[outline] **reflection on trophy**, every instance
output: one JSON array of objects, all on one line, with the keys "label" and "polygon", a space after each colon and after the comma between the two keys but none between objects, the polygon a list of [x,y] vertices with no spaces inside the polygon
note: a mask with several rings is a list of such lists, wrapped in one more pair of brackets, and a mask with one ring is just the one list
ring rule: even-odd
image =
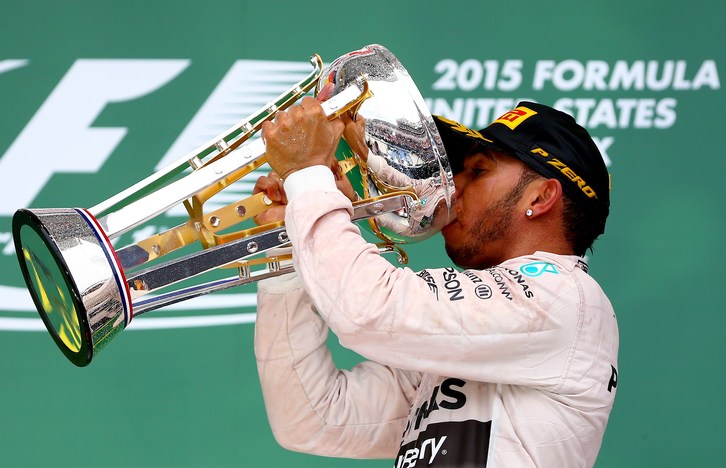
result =
[{"label": "reflection on trophy", "polygon": [[[360,199],[354,203],[353,221],[364,220],[381,240],[380,251],[404,254],[396,244],[425,239],[448,223],[454,190],[451,170],[437,128],[411,78],[396,58],[381,45],[371,45],[342,56],[323,70],[322,60],[317,55],[310,59],[314,70],[271,103],[176,162],[90,209],[76,208],[18,210],[13,219],[13,234],[20,266],[37,310],[57,345],[75,365],[84,366],[137,315],[184,300],[291,271],[288,258],[264,255],[267,251],[290,244],[282,222],[233,230],[273,204],[261,193],[205,213],[204,203],[266,162],[263,140],[251,138],[266,120],[273,119],[277,111],[288,107],[307,93],[332,84],[334,94],[322,104],[330,120],[347,113],[364,118],[368,155],[349,154],[339,159],[342,171],[348,175]],[[127,246],[114,248],[110,242],[177,205],[183,205],[189,217],[185,223]],[[205,273],[227,268],[234,274],[230,277],[204,281]],[[179,249],[188,246],[201,247],[192,253],[179,256]],[[177,284],[194,277],[200,283],[182,287]]]}]

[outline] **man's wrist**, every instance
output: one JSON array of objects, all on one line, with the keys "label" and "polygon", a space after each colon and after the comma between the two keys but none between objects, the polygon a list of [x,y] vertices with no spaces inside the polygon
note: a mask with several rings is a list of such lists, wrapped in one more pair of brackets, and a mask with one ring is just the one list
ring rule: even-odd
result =
[{"label": "man's wrist", "polygon": [[329,167],[322,165],[313,165],[290,173],[284,180],[284,188],[289,202],[301,195],[308,192],[317,191],[338,191],[335,181],[335,177]]}]

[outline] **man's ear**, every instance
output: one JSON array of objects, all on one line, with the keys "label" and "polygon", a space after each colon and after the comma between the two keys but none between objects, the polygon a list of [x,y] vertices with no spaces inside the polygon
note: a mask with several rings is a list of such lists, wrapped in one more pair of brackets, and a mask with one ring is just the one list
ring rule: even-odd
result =
[{"label": "man's ear", "polygon": [[530,186],[532,190],[529,195],[530,202],[526,209],[533,211],[529,218],[534,218],[549,212],[561,201],[562,195],[562,187],[560,181],[556,179],[541,179],[533,182]]}]

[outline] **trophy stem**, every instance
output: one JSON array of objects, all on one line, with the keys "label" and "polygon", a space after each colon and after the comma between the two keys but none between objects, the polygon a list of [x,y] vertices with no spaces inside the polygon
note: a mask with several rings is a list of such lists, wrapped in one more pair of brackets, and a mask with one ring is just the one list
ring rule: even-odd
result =
[{"label": "trophy stem", "polygon": [[[184,280],[267,251],[274,248],[283,246],[289,243],[284,226],[255,235],[203,250],[163,264],[150,267],[128,277],[128,282],[132,298],[136,299],[142,296],[172,285]],[[136,314],[138,304],[134,300],[134,310]]]}]

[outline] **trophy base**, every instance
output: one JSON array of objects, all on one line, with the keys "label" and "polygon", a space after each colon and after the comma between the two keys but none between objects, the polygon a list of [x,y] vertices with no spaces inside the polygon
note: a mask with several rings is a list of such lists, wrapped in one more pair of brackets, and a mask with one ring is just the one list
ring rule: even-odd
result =
[{"label": "trophy base", "polygon": [[40,316],[55,342],[67,358],[77,366],[86,366],[100,349],[128,325],[132,317],[132,305],[129,289],[113,248],[105,233],[92,215],[83,209],[21,209],[14,214],[12,225],[16,251],[24,279]]}]

